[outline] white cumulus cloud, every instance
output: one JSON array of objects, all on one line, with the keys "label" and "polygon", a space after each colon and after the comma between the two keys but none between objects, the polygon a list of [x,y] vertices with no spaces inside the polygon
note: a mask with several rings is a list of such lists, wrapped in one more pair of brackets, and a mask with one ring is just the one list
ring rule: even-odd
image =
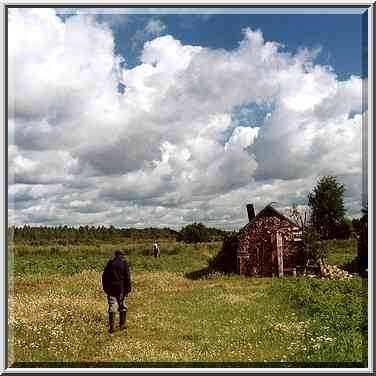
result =
[{"label": "white cumulus cloud", "polygon": [[161,20],[157,19],[150,19],[146,25],[145,27],[145,31],[148,33],[155,35],[159,35],[164,31],[165,31],[167,27],[166,26]]},{"label": "white cumulus cloud", "polygon": [[[155,38],[144,42],[139,65],[128,69],[122,64],[128,57],[116,55],[114,37],[109,24],[98,22],[92,15],[78,14],[61,20],[52,9],[10,9],[9,22],[9,198],[17,204],[10,207],[10,223],[113,224],[119,226],[136,226],[159,225],[177,228],[190,222],[201,220],[211,225],[233,228],[246,222],[245,203],[254,202],[257,209],[274,200],[283,210],[296,201],[301,205],[321,174],[334,174],[349,187],[346,198],[349,213],[356,213],[360,207],[362,106],[362,80],[355,76],[340,82],[332,68],[315,64],[315,51],[301,50],[294,54],[286,52],[277,42],[265,41],[261,30],[245,29],[237,48],[231,50],[185,45],[171,35],[158,36],[167,29],[159,19],[150,19],[144,29]],[[122,94],[117,89],[121,82],[125,88]],[[239,123],[239,107],[243,119]]]}]

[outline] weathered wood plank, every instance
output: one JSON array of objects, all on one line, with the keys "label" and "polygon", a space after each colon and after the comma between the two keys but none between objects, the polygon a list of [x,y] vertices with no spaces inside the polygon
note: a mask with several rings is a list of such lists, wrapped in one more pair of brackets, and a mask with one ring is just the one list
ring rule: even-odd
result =
[{"label": "weathered wood plank", "polygon": [[[281,216],[266,215],[257,218],[241,229],[238,236],[239,244],[237,253],[242,255],[246,254],[249,256],[246,263],[247,268],[238,269],[239,273],[247,275],[267,276],[271,276],[272,274],[283,275],[283,270],[287,268],[294,268],[298,263],[302,256],[302,244],[301,237],[302,233],[300,229],[289,221]],[[276,237],[277,231],[279,237],[277,242]],[[275,252],[277,247],[280,253]]]},{"label": "weathered wood plank", "polygon": [[278,271],[278,275],[279,277],[283,277],[283,250],[282,237],[279,231],[276,231],[276,247],[277,259]]}]

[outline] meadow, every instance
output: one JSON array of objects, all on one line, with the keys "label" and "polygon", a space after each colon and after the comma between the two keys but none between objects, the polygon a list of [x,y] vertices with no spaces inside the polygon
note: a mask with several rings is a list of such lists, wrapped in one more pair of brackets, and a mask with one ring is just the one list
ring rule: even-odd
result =
[{"label": "meadow", "polygon": [[[152,257],[152,242],[143,241],[112,244],[47,245],[39,246],[24,244],[11,245],[9,251],[10,283],[9,287],[10,367],[248,367],[367,367],[367,279],[356,276],[348,280],[335,281],[304,277],[264,278],[250,278],[232,274],[226,275],[207,269],[208,262],[220,249],[221,241],[194,245],[160,240],[161,258]],[[126,251],[132,274],[133,290],[128,299],[127,332],[123,336],[117,331],[113,337],[108,335],[106,298],[101,288],[101,274],[105,265],[115,250],[120,248]],[[356,254],[355,240],[328,242],[328,263],[347,264]]]}]

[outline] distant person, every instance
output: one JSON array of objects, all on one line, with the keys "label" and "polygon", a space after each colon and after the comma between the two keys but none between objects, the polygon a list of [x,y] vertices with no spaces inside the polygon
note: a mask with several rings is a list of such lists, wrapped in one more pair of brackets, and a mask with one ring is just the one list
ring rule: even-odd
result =
[{"label": "distant person", "polygon": [[104,291],[107,295],[109,319],[109,333],[111,334],[115,332],[115,324],[116,308],[118,308],[120,319],[120,331],[124,334],[126,327],[126,317],[127,307],[124,300],[131,291],[131,280],[129,267],[127,263],[123,258],[124,253],[121,251],[115,251],[115,258],[109,261],[106,266],[102,275],[102,283]]},{"label": "distant person", "polygon": [[154,257],[160,257],[160,250],[157,242],[155,242],[153,247],[154,251]]}]

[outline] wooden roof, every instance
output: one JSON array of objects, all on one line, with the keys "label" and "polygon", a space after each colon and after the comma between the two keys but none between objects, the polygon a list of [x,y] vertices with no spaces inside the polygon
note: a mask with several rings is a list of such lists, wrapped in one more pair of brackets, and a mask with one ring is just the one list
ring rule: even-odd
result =
[{"label": "wooden roof", "polygon": [[281,219],[288,221],[291,225],[295,227],[299,228],[301,227],[288,218],[275,209],[271,204],[269,204],[264,208],[253,218],[254,219],[247,224],[251,224],[253,223],[259,218],[265,216],[269,213],[280,218]]}]

